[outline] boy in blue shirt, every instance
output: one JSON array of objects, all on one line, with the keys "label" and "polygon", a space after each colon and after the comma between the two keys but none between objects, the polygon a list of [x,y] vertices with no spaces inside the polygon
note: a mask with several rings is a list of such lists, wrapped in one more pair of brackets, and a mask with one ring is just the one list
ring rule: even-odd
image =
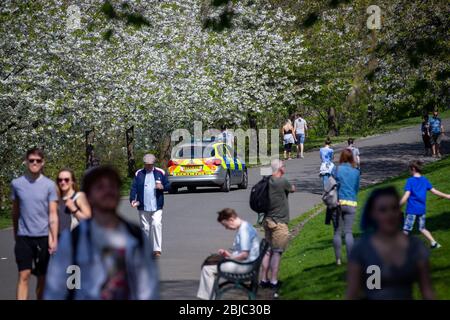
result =
[{"label": "boy in blue shirt", "polygon": [[412,230],[417,216],[419,223],[419,231],[430,241],[432,250],[433,249],[441,247],[441,245],[435,241],[430,232],[425,227],[426,205],[426,199],[427,191],[430,191],[434,194],[440,197],[445,198],[450,200],[450,194],[443,193],[433,187],[427,178],[421,175],[422,169],[421,170],[422,162],[415,160],[410,163],[409,168],[412,176],[408,179],[404,188],[405,192],[401,200],[400,205],[407,203],[406,212],[406,216],[403,229],[404,229],[405,234],[409,234]]}]

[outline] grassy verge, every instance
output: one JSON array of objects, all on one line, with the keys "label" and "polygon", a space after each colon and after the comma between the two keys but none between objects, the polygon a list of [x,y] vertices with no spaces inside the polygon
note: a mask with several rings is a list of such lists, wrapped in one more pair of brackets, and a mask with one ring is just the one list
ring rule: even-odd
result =
[{"label": "grassy verge", "polygon": [[[334,253],[332,246],[332,227],[324,224],[324,212],[309,221],[297,237],[293,239],[287,251],[283,256],[280,273],[280,278],[283,282],[282,297],[286,299],[343,299],[346,287],[345,276],[346,268],[345,263],[339,267],[335,266]],[[450,202],[430,194],[427,201],[427,227],[433,235],[443,246],[431,253],[431,262],[433,286],[439,299],[450,299]],[[444,192],[450,192],[450,158],[446,158],[441,161],[435,162],[426,166],[424,173],[434,186]],[[401,193],[407,176],[407,173],[379,184],[368,188],[359,193],[359,203],[363,204],[372,190],[377,187],[389,185],[394,185]],[[359,227],[361,204],[354,227],[355,237],[360,237]],[[415,297],[419,298],[418,288],[415,288]],[[291,224],[293,228],[299,221],[294,220]],[[418,236],[424,240],[423,236]]]},{"label": "grassy verge", "polygon": [[10,214],[10,210],[6,210],[0,210],[0,229],[8,228],[8,227],[12,226],[12,218]]}]

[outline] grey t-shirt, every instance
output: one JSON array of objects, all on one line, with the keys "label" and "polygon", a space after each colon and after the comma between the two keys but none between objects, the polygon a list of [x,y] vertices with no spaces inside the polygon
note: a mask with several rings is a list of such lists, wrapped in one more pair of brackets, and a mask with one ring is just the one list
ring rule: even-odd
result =
[{"label": "grey t-shirt", "polygon": [[[409,246],[407,249],[407,255],[404,264],[401,266],[385,265],[377,252],[371,241],[371,236],[365,235],[355,245],[352,250],[349,257],[349,261],[358,264],[362,269],[361,285],[365,293],[365,298],[372,300],[393,300],[397,299],[406,300],[412,299],[412,289],[413,283],[418,281],[418,262],[428,260],[429,256],[429,252],[421,240],[413,236],[409,238]],[[366,285],[367,279],[373,274],[366,272],[368,267],[373,265],[379,266],[381,274],[381,282],[380,280],[381,289],[368,289]]]},{"label": "grey t-shirt", "polygon": [[290,183],[285,177],[275,178],[272,176],[269,181],[269,190],[270,208],[266,216],[267,217],[271,218],[276,222],[289,223],[289,211],[288,194],[292,188]]},{"label": "grey t-shirt", "polygon": [[299,118],[297,119],[296,119],[294,123],[295,123],[296,129],[296,134],[305,134],[305,129],[307,129],[307,125],[306,120],[302,119],[304,118]]},{"label": "grey t-shirt", "polygon": [[49,214],[49,203],[52,201],[58,201],[55,182],[42,175],[39,178],[33,181],[28,177],[22,176],[13,180],[11,184],[11,199],[19,201],[19,217],[17,235],[22,236],[38,237],[43,236],[48,236]]}]

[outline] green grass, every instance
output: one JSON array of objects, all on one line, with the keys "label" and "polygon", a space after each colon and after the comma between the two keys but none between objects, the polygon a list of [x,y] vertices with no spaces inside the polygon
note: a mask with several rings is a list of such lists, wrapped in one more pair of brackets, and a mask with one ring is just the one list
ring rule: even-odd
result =
[{"label": "green grass", "polygon": [[131,183],[132,185],[133,178],[127,177],[123,179],[121,189],[121,196],[126,196],[128,197],[130,193]]},{"label": "green grass", "polygon": [[0,229],[8,228],[8,227],[12,226],[12,218],[10,214],[10,210],[1,210],[0,208]]},{"label": "green grass", "polygon": [[[298,236],[293,239],[281,262],[280,278],[283,283],[281,294],[283,299],[343,299],[346,287],[345,276],[346,269],[345,263],[339,267],[335,265],[334,252],[332,246],[332,239],[333,233],[332,226],[324,224],[324,211],[321,214],[308,222]],[[427,227],[433,235],[443,246],[431,253],[431,265],[433,285],[438,299],[450,299],[450,201],[429,194],[427,201]],[[450,192],[450,156],[441,161],[435,162],[426,166],[424,172],[435,188],[448,193]],[[361,191],[358,199],[360,206],[354,228],[355,237],[360,237],[359,224],[362,205],[372,190],[381,186],[394,185],[401,193],[407,177],[407,173]],[[417,299],[421,297],[416,287],[414,294]],[[296,219],[291,222],[292,228],[300,221]],[[414,233],[426,242],[425,237]],[[343,258],[346,255],[343,247]]]}]

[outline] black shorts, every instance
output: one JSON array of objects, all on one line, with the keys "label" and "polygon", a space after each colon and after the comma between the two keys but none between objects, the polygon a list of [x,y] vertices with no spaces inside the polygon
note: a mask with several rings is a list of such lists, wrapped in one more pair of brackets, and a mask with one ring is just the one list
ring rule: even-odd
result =
[{"label": "black shorts", "polygon": [[428,135],[422,135],[423,140],[425,148],[431,148],[431,137]]},{"label": "black shorts", "polygon": [[292,143],[287,143],[285,144],[284,145],[284,150],[287,152],[291,152],[292,148]]},{"label": "black shorts", "polygon": [[15,246],[15,251],[16,261],[18,268],[19,272],[21,271],[30,269],[34,275],[39,276],[46,274],[47,268],[49,261],[50,255],[48,251],[48,236],[40,237],[17,236],[17,240]]},{"label": "black shorts", "polygon": [[443,134],[439,133],[438,134],[432,133],[431,138],[431,144],[433,145],[440,144],[442,139],[442,135]]}]

